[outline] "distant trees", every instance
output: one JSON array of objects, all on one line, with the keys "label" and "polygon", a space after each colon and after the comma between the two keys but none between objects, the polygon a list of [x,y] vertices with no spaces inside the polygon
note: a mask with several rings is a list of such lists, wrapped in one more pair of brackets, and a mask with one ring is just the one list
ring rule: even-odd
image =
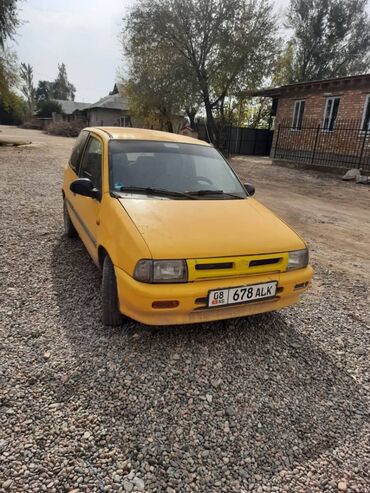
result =
[{"label": "distant trees", "polygon": [[51,99],[70,100],[74,100],[75,96],[76,89],[74,85],[68,81],[67,73],[65,63],[60,63],[62,64],[58,64],[58,75],[54,81],[39,80],[35,93],[35,97],[38,105],[43,102]]},{"label": "distant trees", "polygon": [[277,80],[286,83],[344,76],[364,73],[370,68],[370,22],[366,10],[367,0],[291,0],[287,15],[286,26],[294,31],[292,37],[288,42],[285,49],[278,63]]},{"label": "distant trees", "polygon": [[67,73],[65,63],[60,63],[62,64],[58,64],[58,74],[54,82],[50,83],[51,92],[53,99],[70,100],[74,101],[76,89],[74,85],[68,81]]},{"label": "distant trees", "polygon": [[19,23],[17,8],[17,0],[0,0],[0,47],[3,48],[5,47],[5,40],[13,38],[13,37],[20,22]]},{"label": "distant trees", "polygon": [[27,109],[27,117],[32,119],[35,109],[35,105],[36,101],[35,94],[36,92],[33,81],[33,67],[29,64],[21,63],[20,69],[21,87],[21,91],[26,99]]},{"label": "distant trees", "polygon": [[18,74],[17,60],[15,53],[8,49],[6,45],[7,40],[12,39],[19,24],[17,12],[17,0],[0,0],[0,122],[9,124],[20,123],[24,117],[25,111],[25,104],[23,98],[18,95],[14,90],[19,81]]},{"label": "distant trees", "polygon": [[[140,0],[125,20],[124,33],[124,44],[125,52],[130,64],[129,84],[133,92],[141,87],[146,87],[151,80],[160,80],[164,84],[153,84],[153,90],[160,101],[167,101],[159,95],[162,90],[171,99],[166,102],[172,108],[196,108],[200,101],[205,109],[210,136],[213,142],[218,146],[221,138],[218,123],[224,124],[227,118],[225,104],[242,90],[255,87],[272,69],[279,45],[275,18],[272,12],[272,7],[268,0]],[[144,52],[152,70],[136,70],[142,62]]]},{"label": "distant trees", "polygon": [[52,82],[51,82],[44,80],[40,80],[36,89],[35,97],[36,97],[37,104],[38,106],[41,102],[46,101],[52,98]]},{"label": "distant trees", "polygon": [[183,111],[188,112],[189,118],[193,118],[199,106],[199,99],[190,79],[183,71],[183,67],[170,52],[159,49],[153,52],[146,49],[146,43],[140,44],[137,38],[127,48],[126,53],[130,53],[131,65],[131,75],[129,80],[126,84],[126,89],[129,97],[131,113],[142,118],[149,124],[158,120],[161,128],[173,132],[172,121],[173,116]]},{"label": "distant trees", "polygon": [[56,101],[50,100],[44,100],[40,102],[39,103],[37,109],[37,116],[40,117],[51,117],[53,113],[60,113],[62,112],[62,108],[60,104]]}]

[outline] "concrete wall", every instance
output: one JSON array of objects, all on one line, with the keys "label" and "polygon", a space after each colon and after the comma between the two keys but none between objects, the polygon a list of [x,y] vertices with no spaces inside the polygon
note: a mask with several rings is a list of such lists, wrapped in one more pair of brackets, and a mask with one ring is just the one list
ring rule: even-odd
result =
[{"label": "concrete wall", "polygon": [[100,108],[89,110],[88,115],[89,126],[119,126],[120,116],[124,116],[128,113],[120,110],[117,110]]}]

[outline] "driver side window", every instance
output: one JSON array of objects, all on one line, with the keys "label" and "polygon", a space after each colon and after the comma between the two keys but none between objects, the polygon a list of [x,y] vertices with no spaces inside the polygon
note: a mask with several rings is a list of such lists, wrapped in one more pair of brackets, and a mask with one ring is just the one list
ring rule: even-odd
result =
[{"label": "driver side window", "polygon": [[92,182],[95,188],[102,191],[102,146],[101,142],[97,139],[91,136],[86,147],[81,164],[79,172],[79,177],[84,178],[89,178]]}]

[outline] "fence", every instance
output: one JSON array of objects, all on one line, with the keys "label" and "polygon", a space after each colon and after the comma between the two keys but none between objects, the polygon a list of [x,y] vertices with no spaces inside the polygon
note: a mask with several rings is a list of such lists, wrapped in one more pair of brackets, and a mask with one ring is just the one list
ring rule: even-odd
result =
[{"label": "fence", "polygon": [[360,122],[352,120],[337,120],[332,130],[323,129],[322,124],[312,120],[305,120],[300,129],[293,129],[290,121],[281,121],[275,130],[276,134],[273,144],[272,157],[276,159],[282,159],[330,168],[360,168],[365,171],[370,171],[370,128],[363,130]]},{"label": "fence", "polygon": [[[273,131],[265,129],[261,129],[241,127],[225,126],[223,132],[223,140],[222,151],[226,154],[233,154],[252,155],[269,156],[270,154],[273,136]],[[209,142],[209,138],[206,125],[204,124],[198,124],[196,129],[198,133],[199,138],[208,142]]]}]

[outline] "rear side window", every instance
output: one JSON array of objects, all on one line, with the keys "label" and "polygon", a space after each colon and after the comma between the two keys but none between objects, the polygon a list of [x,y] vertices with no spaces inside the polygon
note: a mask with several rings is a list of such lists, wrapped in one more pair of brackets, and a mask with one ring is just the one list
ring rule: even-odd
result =
[{"label": "rear side window", "polygon": [[82,131],[79,135],[77,139],[71,155],[69,163],[72,169],[78,174],[81,157],[85,144],[89,134],[87,131]]}]

